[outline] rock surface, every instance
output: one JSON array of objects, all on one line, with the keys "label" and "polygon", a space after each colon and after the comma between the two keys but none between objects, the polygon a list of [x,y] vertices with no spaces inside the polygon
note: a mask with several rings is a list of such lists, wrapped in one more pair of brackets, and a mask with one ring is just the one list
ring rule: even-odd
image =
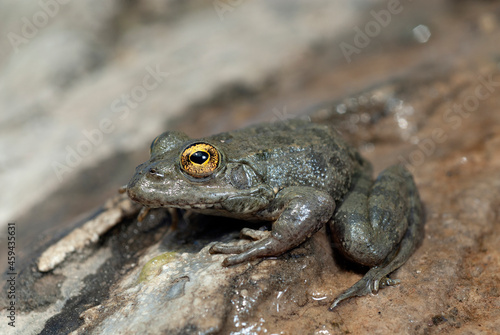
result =
[{"label": "rock surface", "polygon": [[[28,233],[20,237],[32,244],[17,244],[21,255],[16,289],[18,305],[16,331],[23,334],[133,334],[140,333],[161,334],[381,334],[494,333],[500,326],[500,112],[500,55],[497,45],[500,35],[500,8],[497,2],[437,1],[431,3],[403,3],[403,12],[393,16],[390,23],[348,62],[339,47],[343,41],[354,45],[355,31],[350,26],[364,27],[375,18],[368,7],[343,33],[315,34],[296,57],[277,56],[273,62],[246,76],[250,68],[237,62],[222,71],[241,71],[241,76],[229,76],[207,89],[202,73],[191,72],[174,92],[180,92],[187,86],[202,90],[184,96],[184,102],[173,102],[176,115],[185,112],[168,126],[197,137],[254,123],[292,117],[310,117],[313,121],[335,125],[374,165],[376,173],[392,163],[403,163],[413,172],[426,209],[426,238],[418,250],[392,277],[402,280],[399,286],[382,289],[378,295],[351,299],[329,313],[326,308],[336,295],[359,279],[366,270],[341,259],[331,248],[327,232],[322,230],[301,246],[277,258],[224,268],[220,264],[224,256],[207,254],[214,241],[237,239],[238,230],[251,224],[221,218],[199,216],[179,211],[153,210],[139,223],[134,212],[124,216],[120,223],[80,252],[71,254],[50,272],[39,272],[35,261],[52,245],[92,219],[103,215],[101,211],[74,219],[83,206],[67,198],[79,191],[85,205],[91,191],[104,194],[119,185],[98,186],[111,175],[124,183],[145,156],[147,132],[157,132],[171,116],[144,120],[136,114],[126,133],[139,128],[134,137],[117,136],[116,144],[132,138],[136,152],[115,154],[102,159],[100,167],[89,166],[51,195],[52,203],[32,206],[18,221],[20,226],[32,224],[32,234],[42,231],[33,224],[40,223],[45,233],[36,238]],[[160,38],[141,39],[163,29],[160,22],[129,32],[129,41],[142,40],[119,61],[88,63],[88,67],[102,66],[102,73],[75,85],[81,88],[64,99],[71,106],[94,109],[97,120],[105,114],[87,98],[105,87],[117,85],[116,74],[132,63],[140,79],[142,64],[133,58],[150,47],[161,57]],[[124,4],[116,3],[117,26],[138,25],[139,15],[171,17],[172,13],[151,0],[150,7],[141,5],[136,15],[120,16]],[[140,108],[164,109],[163,90]],[[201,20],[207,7],[191,5],[185,15],[194,15]],[[249,14],[255,9],[245,2],[236,10]],[[178,38],[185,38],[181,17],[171,24],[181,26]],[[2,321],[0,331],[9,334],[14,330]],[[74,129],[67,115],[64,129]],[[105,152],[109,155],[121,147],[117,144]],[[305,24],[294,27],[305,34]],[[109,96],[96,97],[110,104]],[[45,222],[56,222],[50,230]],[[67,214],[59,209],[68,206]],[[122,36],[121,46],[128,40]]]}]

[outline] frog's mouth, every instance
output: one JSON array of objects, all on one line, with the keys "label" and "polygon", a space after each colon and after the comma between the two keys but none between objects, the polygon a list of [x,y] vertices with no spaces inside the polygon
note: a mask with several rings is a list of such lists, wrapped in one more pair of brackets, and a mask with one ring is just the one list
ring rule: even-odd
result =
[{"label": "frog's mouth", "polygon": [[229,196],[226,192],[208,192],[204,194],[200,192],[193,194],[179,191],[179,187],[172,185],[169,187],[158,187],[158,185],[151,185],[142,183],[138,180],[132,180],[127,186],[127,193],[130,199],[147,207],[154,208],[170,208],[193,209],[207,210],[214,209],[221,209],[222,207],[221,203]]},{"label": "frog's mouth", "polygon": [[164,203],[160,203],[153,201],[148,201],[145,199],[131,196],[129,192],[129,196],[132,200],[150,208],[169,208],[192,209],[208,210],[213,209],[222,209],[221,203],[183,203],[179,202],[174,204]]},{"label": "frog's mouth", "polygon": [[163,204],[158,207],[170,208],[191,209],[198,209],[202,210],[209,209],[207,210],[214,209],[220,209],[223,207],[218,203],[209,204],[195,203],[189,203],[191,204],[181,205],[182,204],[170,205],[167,204],[163,205]]}]

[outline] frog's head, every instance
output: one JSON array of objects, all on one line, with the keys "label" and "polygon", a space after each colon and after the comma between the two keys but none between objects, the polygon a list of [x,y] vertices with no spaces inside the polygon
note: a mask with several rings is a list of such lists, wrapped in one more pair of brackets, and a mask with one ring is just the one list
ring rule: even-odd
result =
[{"label": "frog's head", "polygon": [[245,215],[266,207],[274,195],[273,189],[264,184],[257,172],[247,163],[233,160],[223,152],[222,143],[211,143],[207,140],[190,140],[188,136],[179,132],[169,131],[159,136],[151,143],[151,156],[149,160],[136,168],[136,172],[126,188],[130,198],[149,207],[165,207],[188,208],[210,213],[211,211]]}]

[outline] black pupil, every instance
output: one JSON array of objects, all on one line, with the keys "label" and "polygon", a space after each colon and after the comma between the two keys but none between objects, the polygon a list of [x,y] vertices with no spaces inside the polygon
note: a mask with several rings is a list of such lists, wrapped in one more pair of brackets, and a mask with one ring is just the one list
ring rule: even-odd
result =
[{"label": "black pupil", "polygon": [[209,154],[205,152],[201,151],[197,151],[190,156],[190,160],[194,163],[198,164],[202,164],[209,158]]}]

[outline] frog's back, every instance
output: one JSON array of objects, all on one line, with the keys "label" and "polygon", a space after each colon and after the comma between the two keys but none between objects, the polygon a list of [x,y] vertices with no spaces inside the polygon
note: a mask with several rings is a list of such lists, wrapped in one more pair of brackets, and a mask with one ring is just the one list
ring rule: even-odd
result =
[{"label": "frog's back", "polygon": [[207,138],[221,147],[228,161],[235,161],[246,162],[261,176],[266,184],[279,189],[291,186],[308,186],[325,190],[336,200],[340,199],[349,189],[352,176],[364,162],[358,153],[343,140],[338,132],[331,127],[298,120],[270,124],[253,126],[237,131],[224,133]]}]

